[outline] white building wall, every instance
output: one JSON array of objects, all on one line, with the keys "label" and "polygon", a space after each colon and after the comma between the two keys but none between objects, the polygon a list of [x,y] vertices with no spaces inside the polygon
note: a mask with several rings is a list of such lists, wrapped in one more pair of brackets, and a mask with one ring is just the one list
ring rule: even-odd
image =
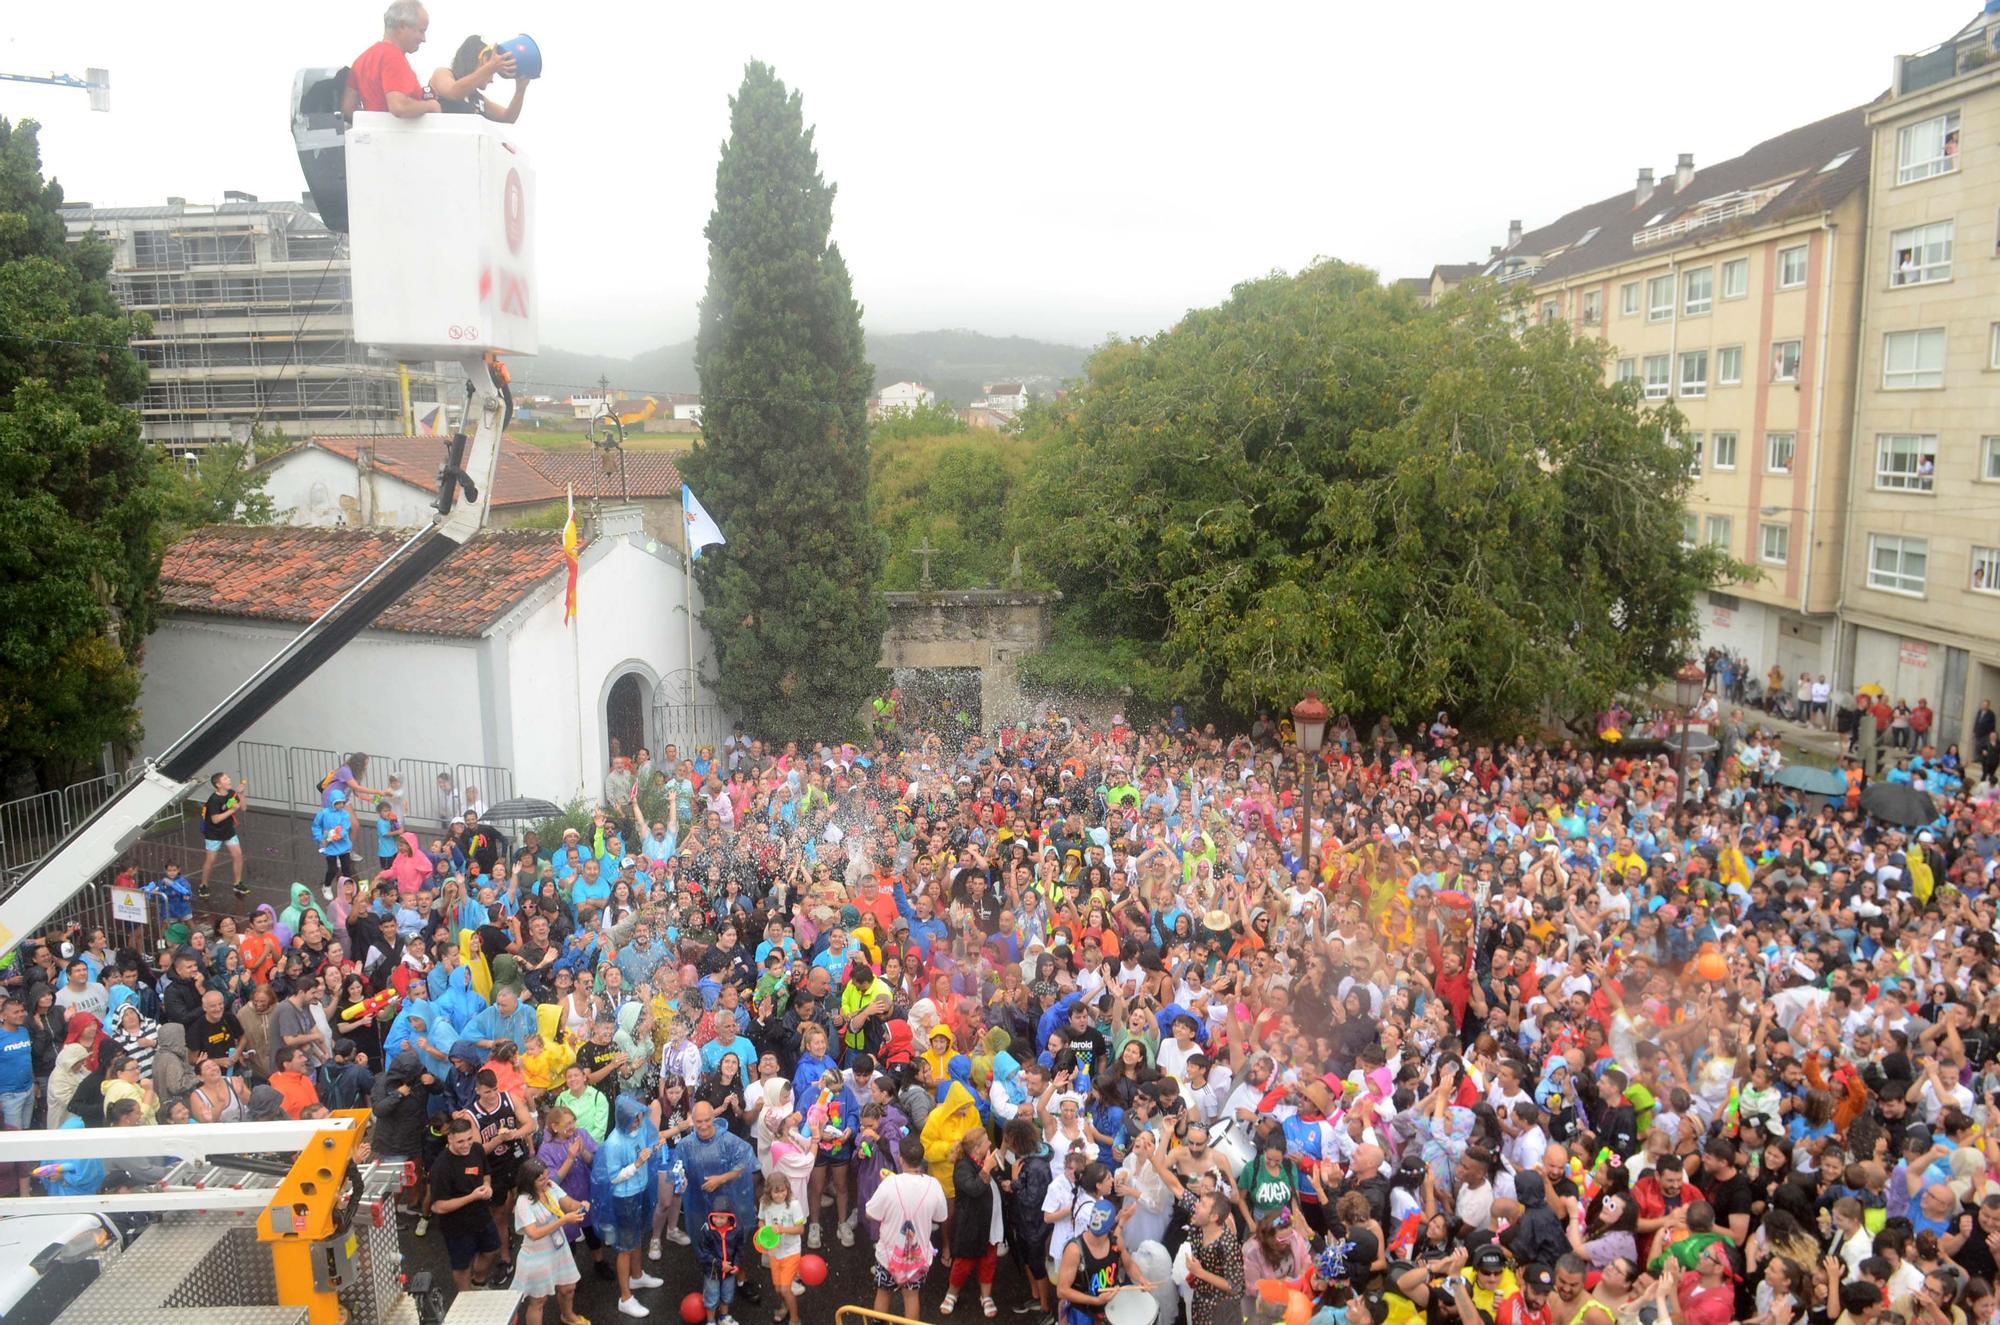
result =
[{"label": "white building wall", "polygon": [[[265,487],[284,523],[304,527],[361,527],[361,476],[358,466],[334,454],[307,446],[270,463]],[[412,528],[428,521],[434,496],[378,470],[368,476],[371,488],[367,505],[371,527]]]},{"label": "white building wall", "polygon": [[[650,709],[655,681],[689,666],[688,633],[683,570],[680,565],[644,548],[644,536],[596,544],[583,554],[576,621],[564,627],[562,587],[532,599],[507,623],[507,670],[511,680],[514,765],[517,793],[565,803],[577,794],[600,795],[608,761],[603,702],[608,684],[626,671],[640,673]],[[697,631],[697,667],[713,676],[714,663],[705,632]],[[697,619],[702,605],[698,590],[693,599]]]},{"label": "white building wall", "polygon": [[1891,701],[1901,698],[1913,704],[1919,697],[1928,698],[1935,710],[1939,705],[1943,682],[1944,648],[1937,644],[1859,625],[1855,629],[1854,681],[1857,686],[1873,683],[1883,686]]},{"label": "white building wall", "polygon": [[[480,764],[493,762],[495,740],[483,721],[478,660],[479,643],[372,630],[363,634],[250,728],[242,740],[285,746],[365,751],[373,755]],[[157,755],[184,733],[294,636],[297,627],[196,616],[169,616],[147,641],[141,699],[145,752]],[[234,751],[218,760],[218,768],[237,773]]]}]

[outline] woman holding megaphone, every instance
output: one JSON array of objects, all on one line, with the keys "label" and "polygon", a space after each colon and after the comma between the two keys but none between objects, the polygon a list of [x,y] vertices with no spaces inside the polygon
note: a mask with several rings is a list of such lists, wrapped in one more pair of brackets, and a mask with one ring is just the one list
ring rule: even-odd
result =
[{"label": "woman holding megaphone", "polygon": [[[493,121],[510,124],[518,121],[528,83],[539,70],[539,54],[528,42],[528,49],[533,52],[533,67],[525,67],[516,48],[525,38],[498,45],[490,45],[474,34],[461,43],[449,68],[438,68],[432,75],[428,86],[445,112],[480,114]],[[482,95],[497,74],[514,80],[513,99],[503,107]]]}]

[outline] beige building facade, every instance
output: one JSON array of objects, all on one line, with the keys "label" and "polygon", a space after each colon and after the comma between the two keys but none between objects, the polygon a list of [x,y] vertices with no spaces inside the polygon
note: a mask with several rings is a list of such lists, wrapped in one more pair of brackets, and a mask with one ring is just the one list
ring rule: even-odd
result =
[{"label": "beige building facade", "polygon": [[1853,684],[1880,683],[1893,698],[1926,699],[1937,713],[1938,743],[1970,742],[1971,722],[1982,700],[2000,705],[2000,50],[2000,19],[1986,19],[1931,51],[1896,59],[1893,87],[1866,114],[1875,165],[1869,196],[1862,321],[1856,362],[1855,454],[1846,495],[1850,512],[1841,613],[1848,630],[1843,671]]},{"label": "beige building facade", "polygon": [[1489,278],[1527,288],[1530,317],[1562,320],[1610,345],[1613,379],[1636,381],[1647,400],[1676,406],[1685,419],[1681,441],[1697,478],[1683,520],[1686,541],[1721,546],[1750,570],[1744,579],[1698,603],[1701,641],[1733,649],[1761,670],[1774,660],[1789,674],[1835,672],[1853,404],[1853,362],[1861,312],[1869,138],[1863,109],[1857,108],[1762,142],[1736,158],[1700,170],[1684,155],[1671,172],[1640,171],[1634,187],[1530,233],[1510,225],[1507,244],[1487,268]]}]

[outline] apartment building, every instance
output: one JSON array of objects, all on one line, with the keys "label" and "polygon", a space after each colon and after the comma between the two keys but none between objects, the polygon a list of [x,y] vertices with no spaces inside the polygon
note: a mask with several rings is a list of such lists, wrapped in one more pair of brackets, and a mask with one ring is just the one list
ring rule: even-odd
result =
[{"label": "apartment building", "polygon": [[1482,274],[1529,291],[1529,315],[1541,321],[1564,319],[1614,348],[1608,371],[1618,380],[1638,381],[1647,399],[1674,404],[1687,420],[1681,442],[1697,477],[1684,518],[1686,540],[1724,547],[1752,570],[1746,578],[1698,603],[1700,639],[1732,648],[1760,666],[1776,660],[1788,674],[1835,672],[1856,332],[1859,328],[1870,139],[1864,108],[1855,108],[1774,137],[1734,158],[1702,169],[1683,154],[1672,172],[1639,171],[1634,188],[1588,205],[1531,232],[1515,222]]},{"label": "apartment building", "polygon": [[2000,15],[1990,14],[1926,53],[1896,58],[1892,86],[1866,114],[1875,165],[1869,199],[1855,422],[1856,459],[1848,488],[1849,523],[1843,605],[1850,655],[1842,672],[1855,684],[1878,683],[1913,704],[1922,697],[1936,710],[1939,742],[1969,741],[1971,719],[1983,699],[2000,704],[2000,50]]},{"label": "apartment building", "polygon": [[[352,302],[346,236],[329,232],[309,207],[295,202],[262,203],[253,195],[231,191],[220,204],[194,204],[172,197],[163,205],[101,208],[74,202],[60,212],[73,239],[95,230],[113,249],[112,289],[124,308],[150,316],[154,332],[132,344],[149,369],[149,386],[139,403],[143,436],[177,452],[195,452],[212,442],[246,436],[254,424],[298,434],[368,434],[405,432],[398,366],[370,355],[352,340]],[[435,400],[436,378],[413,373],[417,399]]]}]

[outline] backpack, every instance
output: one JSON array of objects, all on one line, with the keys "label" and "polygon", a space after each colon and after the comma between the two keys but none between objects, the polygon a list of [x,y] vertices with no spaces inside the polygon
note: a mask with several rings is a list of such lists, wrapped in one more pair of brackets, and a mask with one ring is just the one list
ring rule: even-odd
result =
[{"label": "backpack", "polygon": [[899,1227],[892,1235],[889,1231],[888,1221],[884,1221],[883,1230],[884,1236],[889,1238],[885,1268],[898,1283],[911,1283],[922,1278],[928,1271],[933,1256],[927,1239],[919,1238],[913,1221],[909,1217],[899,1189],[897,1193],[898,1205],[903,1208],[904,1217]]},{"label": "backpack", "polygon": [[316,790],[323,795],[335,783],[340,769],[336,767],[323,776],[316,785]]}]

